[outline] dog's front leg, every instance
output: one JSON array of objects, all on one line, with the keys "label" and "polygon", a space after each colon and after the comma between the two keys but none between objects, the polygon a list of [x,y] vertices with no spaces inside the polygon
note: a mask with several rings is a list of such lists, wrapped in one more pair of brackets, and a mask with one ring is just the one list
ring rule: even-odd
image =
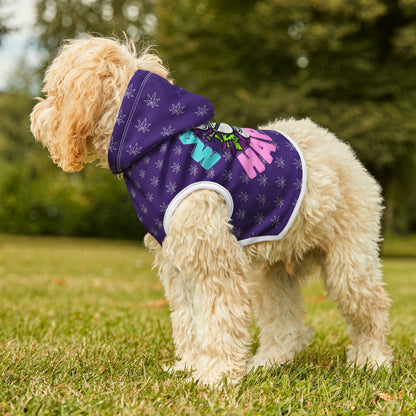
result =
[{"label": "dog's front leg", "polygon": [[158,242],[148,233],[145,237],[145,246],[155,254],[154,266],[158,269],[160,280],[164,288],[166,297],[170,305],[173,338],[175,346],[176,356],[180,359],[173,366],[169,368],[169,371],[183,371],[192,370],[196,365],[198,357],[194,347],[195,342],[194,333],[193,313],[194,285],[190,282],[190,278],[181,274],[181,272],[176,268],[171,260],[167,257]]},{"label": "dog's front leg", "polygon": [[[224,375],[233,382],[239,380],[244,373],[249,353],[248,347],[251,339],[248,329],[251,322],[250,300],[246,279],[246,275],[248,267],[245,253],[229,230],[224,201],[218,193],[211,191],[196,191],[185,199],[176,210],[170,222],[169,232],[163,243],[163,254],[171,263],[177,271],[176,279],[180,279],[184,292],[174,295],[182,298],[180,302],[175,303],[175,299],[170,300],[174,310],[171,318],[181,320],[180,316],[187,316],[181,323],[173,322],[174,329],[182,325],[180,330],[174,330],[174,337],[186,339],[189,343],[187,355],[192,357],[193,377],[207,384],[218,384]],[[180,346],[182,341],[175,339],[175,345]],[[177,351],[178,355],[183,354],[183,346]]]}]

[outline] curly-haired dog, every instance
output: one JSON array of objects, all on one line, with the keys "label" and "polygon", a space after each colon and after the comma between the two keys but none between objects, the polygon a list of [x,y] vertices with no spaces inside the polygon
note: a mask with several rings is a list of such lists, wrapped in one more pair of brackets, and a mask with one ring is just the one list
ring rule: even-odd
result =
[{"label": "curly-haired dog", "polygon": [[[40,99],[31,116],[31,131],[47,147],[54,162],[68,173],[82,169],[85,163],[97,160],[116,174],[122,173],[137,213],[149,233],[145,239],[146,246],[155,252],[155,259],[171,310],[173,336],[178,358],[173,370],[192,369],[194,378],[210,384],[217,384],[224,375],[235,382],[251,368],[289,362],[311,339],[312,331],[303,324],[301,282],[320,266],[329,298],[337,302],[348,324],[352,345],[348,347],[347,360],[359,366],[375,367],[391,361],[392,355],[387,343],[389,300],[383,287],[378,250],[381,208],[380,188],[355,157],[350,147],[308,119],[276,121],[258,130],[237,128],[223,123],[212,123],[213,107],[207,99],[182,90],[168,81],[168,72],[158,57],[148,51],[137,57],[134,48],[111,39],[88,37],[68,42],[47,70],[43,90],[46,99]],[[250,358],[251,305],[255,311],[260,330],[260,345],[255,355]]]}]

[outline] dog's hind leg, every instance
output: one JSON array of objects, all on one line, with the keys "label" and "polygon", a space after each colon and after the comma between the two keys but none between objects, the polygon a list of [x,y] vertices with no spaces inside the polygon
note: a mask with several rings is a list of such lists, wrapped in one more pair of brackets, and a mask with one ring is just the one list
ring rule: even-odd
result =
[{"label": "dog's hind leg", "polygon": [[295,275],[288,275],[282,262],[272,266],[264,266],[260,270],[253,272],[251,279],[253,283],[253,305],[260,330],[259,347],[249,366],[249,370],[262,366],[269,367],[276,364],[281,364],[292,361],[295,354],[307,346],[313,334],[313,330],[305,326],[303,319],[303,303],[301,289],[301,283]]},{"label": "dog's hind leg", "polygon": [[365,243],[345,243],[341,245],[335,245],[327,251],[324,270],[324,282],[330,299],[338,302],[340,310],[344,316],[349,326],[349,334],[353,345],[347,349],[347,360],[360,367],[367,366],[375,368],[383,364],[388,365],[392,358],[392,354],[387,342],[387,337],[389,330],[389,323],[388,314],[390,301],[383,287],[379,262],[377,244],[366,239]]},{"label": "dog's hind leg", "polygon": [[197,357],[196,362],[192,364],[194,370],[193,377],[204,383],[213,385],[219,383],[224,375],[231,381],[237,381],[244,373],[249,353],[250,334],[248,328],[251,322],[251,312],[248,285],[245,279],[248,267],[246,254],[230,232],[223,199],[218,193],[211,191],[196,191],[189,196],[178,206],[169,224],[169,232],[163,243],[163,252],[180,274],[183,284],[192,296],[184,301],[181,306],[192,318],[192,322],[188,321],[182,325],[191,327],[182,329],[193,333],[186,338],[193,357]]}]

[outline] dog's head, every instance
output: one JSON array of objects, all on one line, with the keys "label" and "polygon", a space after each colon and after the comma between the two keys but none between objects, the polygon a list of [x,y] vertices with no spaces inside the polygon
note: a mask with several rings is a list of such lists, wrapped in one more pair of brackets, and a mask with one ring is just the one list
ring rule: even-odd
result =
[{"label": "dog's head", "polygon": [[132,43],[125,44],[113,39],[89,36],[79,39],[66,41],[61,52],[53,61],[46,72],[43,90],[45,97],[39,99],[31,114],[31,130],[36,139],[48,148],[53,161],[65,171],[71,172],[82,170],[84,163],[99,160],[101,165],[107,166],[107,153],[111,135],[122,99],[130,79],[137,69],[148,70],[166,78],[168,74],[159,57],[147,51],[138,56]]}]

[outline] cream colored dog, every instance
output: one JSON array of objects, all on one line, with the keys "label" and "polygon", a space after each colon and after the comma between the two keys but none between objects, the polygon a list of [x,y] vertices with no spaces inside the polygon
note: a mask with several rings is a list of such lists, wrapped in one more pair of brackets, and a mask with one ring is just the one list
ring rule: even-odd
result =
[{"label": "cream colored dog", "polygon": [[[173,336],[178,360],[172,370],[192,370],[194,378],[209,384],[217,384],[225,375],[232,381],[238,381],[248,370],[290,362],[310,341],[313,332],[303,324],[301,283],[309,275],[316,273],[317,266],[321,266],[325,287],[331,300],[336,301],[348,324],[352,345],[348,347],[347,360],[360,367],[367,365],[374,368],[392,361],[392,355],[386,341],[389,330],[388,314],[390,302],[383,287],[378,248],[382,207],[379,186],[355,157],[350,147],[308,119],[298,120],[289,119],[274,122],[263,128],[281,131],[292,138],[303,153],[308,173],[307,183],[303,201],[292,225],[282,240],[256,243],[241,247],[231,232],[223,197],[214,190],[202,190],[191,193],[177,208],[170,221],[168,234],[161,245],[149,234],[145,237],[145,245],[155,252],[155,259],[171,310]],[[68,41],[46,72],[43,91],[46,99],[40,99],[31,115],[31,129],[35,137],[47,147],[54,162],[67,172],[81,170],[86,162],[98,161],[101,166],[108,167],[107,154],[112,133],[120,106],[129,81],[137,69],[143,69],[167,78],[169,73],[158,57],[148,51],[137,57],[133,47],[110,39],[95,37]],[[260,345],[255,355],[250,357],[250,331],[252,305],[260,328]]]}]

